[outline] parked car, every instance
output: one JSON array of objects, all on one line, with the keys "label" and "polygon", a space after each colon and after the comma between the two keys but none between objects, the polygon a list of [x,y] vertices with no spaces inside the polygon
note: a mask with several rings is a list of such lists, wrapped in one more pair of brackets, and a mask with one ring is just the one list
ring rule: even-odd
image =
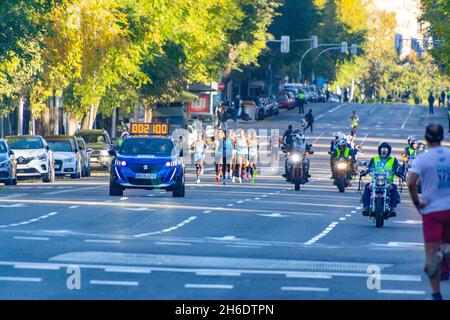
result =
[{"label": "parked car", "polygon": [[268,98],[270,99],[272,106],[272,115],[278,115],[279,113],[279,105],[277,99],[278,98],[274,95],[273,95]]},{"label": "parked car", "polygon": [[45,140],[42,136],[34,135],[23,135],[21,136],[7,136],[6,141],[10,148],[15,154],[17,161],[17,175],[19,178],[24,177],[40,177],[44,183],[55,182],[55,171],[53,153]]},{"label": "parked car", "polygon": [[281,94],[277,95],[277,101],[279,105],[280,109],[281,108],[291,109],[293,105],[292,104],[288,96],[289,95],[284,94]]},{"label": "parked car", "polygon": [[75,136],[66,136],[59,135],[55,136],[49,136],[45,138],[51,150],[53,151],[55,164],[55,174],[58,176],[70,175],[71,179],[77,179],[81,178],[83,170],[82,157],[78,144],[77,140]]},{"label": "parked car", "polygon": [[326,95],[323,91],[322,89],[319,89],[315,92],[317,92],[318,98],[318,102],[326,102]]},{"label": "parked car", "polygon": [[79,137],[76,137],[77,141],[82,157],[82,168],[83,166],[82,175],[84,177],[90,177],[91,175],[90,156],[87,146],[83,138]]},{"label": "parked car", "polygon": [[88,153],[90,153],[90,161],[91,167],[100,168],[105,168],[109,171],[111,164],[113,158],[108,152],[112,146],[111,140],[106,130],[98,129],[91,130],[78,130],[74,136],[83,138],[88,148]]},{"label": "parked car", "polygon": [[6,185],[17,185],[17,163],[14,152],[10,150],[5,140],[0,139],[0,182]]},{"label": "parked car", "polygon": [[289,99],[292,106],[291,106],[292,108],[295,107],[295,97],[296,97],[294,93],[291,91],[282,91],[281,94],[283,94],[287,95]]},{"label": "parked car", "polygon": [[246,97],[242,98],[244,104],[247,105],[251,105],[255,104],[256,108],[255,120],[264,120],[266,116],[267,112],[267,105],[265,101],[260,97]]}]

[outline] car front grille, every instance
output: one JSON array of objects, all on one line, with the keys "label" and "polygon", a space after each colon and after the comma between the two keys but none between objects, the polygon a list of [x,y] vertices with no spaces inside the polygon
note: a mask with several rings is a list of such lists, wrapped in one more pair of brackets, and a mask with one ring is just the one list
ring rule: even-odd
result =
[{"label": "car front grille", "polygon": [[34,168],[29,168],[27,169],[19,169],[17,170],[18,174],[24,174],[35,173],[39,173],[39,171]]},{"label": "car front grille", "polygon": [[131,163],[133,164],[129,164],[129,167],[133,172],[138,173],[157,173],[162,170],[164,166],[160,164],[145,164]]},{"label": "car front grille", "polygon": [[55,160],[55,168],[57,167],[60,169],[56,169],[54,170],[58,172],[62,170],[62,164],[63,164],[62,160]]},{"label": "car front grille", "polygon": [[128,178],[128,182],[133,185],[141,186],[144,185],[151,185],[149,186],[157,185],[161,184],[161,180],[159,179],[152,180],[148,179],[142,179]]}]

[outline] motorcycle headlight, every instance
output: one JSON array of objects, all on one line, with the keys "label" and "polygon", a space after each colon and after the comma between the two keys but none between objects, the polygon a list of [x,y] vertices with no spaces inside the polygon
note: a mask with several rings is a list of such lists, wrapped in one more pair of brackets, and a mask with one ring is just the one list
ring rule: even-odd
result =
[{"label": "motorcycle headlight", "polygon": [[346,169],[347,168],[347,164],[345,162],[341,162],[337,164],[337,169],[342,170]]},{"label": "motorcycle headlight", "polygon": [[293,162],[300,162],[301,158],[299,154],[294,154],[291,159],[292,159]]},{"label": "motorcycle headlight", "polygon": [[380,176],[377,176],[375,182],[377,186],[384,186],[386,183],[386,177],[382,175],[378,175]]},{"label": "motorcycle headlight", "polygon": [[43,153],[45,154],[42,154],[36,157],[37,160],[41,161],[45,161],[49,158],[47,158],[47,154]]}]

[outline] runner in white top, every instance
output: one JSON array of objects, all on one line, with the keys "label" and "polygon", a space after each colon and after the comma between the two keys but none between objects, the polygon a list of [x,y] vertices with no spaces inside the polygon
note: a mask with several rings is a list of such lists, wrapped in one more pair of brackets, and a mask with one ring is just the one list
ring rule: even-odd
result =
[{"label": "runner in white top", "polygon": [[197,183],[200,183],[200,177],[202,170],[204,162],[206,145],[201,133],[200,132],[197,136],[197,140],[193,143],[192,147],[194,151],[194,162],[196,167]]},{"label": "runner in white top", "polygon": [[254,178],[256,177],[256,173],[258,156],[258,152],[259,144],[257,135],[256,131],[253,131],[250,136],[249,139],[249,170],[248,170],[250,174],[250,183],[254,183]]},{"label": "runner in white top", "polygon": [[[426,132],[425,139],[429,147],[428,152],[419,154],[413,163],[408,180],[408,187],[413,203],[422,215],[426,258],[425,271],[428,275],[433,292],[432,299],[437,300],[442,300],[440,289],[440,280],[448,280],[450,272],[450,155],[450,149],[441,146],[441,143],[444,138],[444,130],[442,126],[437,124],[432,124],[427,127]],[[422,196],[420,199],[417,190],[417,183],[420,178],[422,189]]]},{"label": "runner in white top", "polygon": [[248,151],[248,143],[247,138],[245,134],[245,131],[241,129],[239,136],[237,137],[236,144],[237,156],[238,172],[237,170],[238,175],[239,183],[242,183],[242,174],[243,166],[244,166],[247,159]]}]

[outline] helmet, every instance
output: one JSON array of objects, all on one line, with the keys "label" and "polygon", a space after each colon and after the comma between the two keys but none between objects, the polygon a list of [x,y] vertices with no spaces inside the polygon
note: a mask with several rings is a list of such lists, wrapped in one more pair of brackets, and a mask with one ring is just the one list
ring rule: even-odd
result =
[{"label": "helmet", "polygon": [[122,131],[121,138],[125,139],[129,137],[130,134],[126,131],[124,131],[123,133]]},{"label": "helmet", "polygon": [[416,139],[415,138],[414,136],[409,136],[408,139],[408,144],[411,145],[411,141]]},{"label": "helmet", "polygon": [[340,149],[340,147],[344,147],[347,146],[347,141],[344,139],[340,139],[337,143],[337,145]]},{"label": "helmet", "polygon": [[424,151],[426,148],[425,144],[423,142],[419,142],[417,148],[419,151]]},{"label": "helmet", "polygon": [[391,145],[389,143],[385,142],[381,142],[378,147],[378,153],[381,158],[386,158],[390,156],[392,149]]}]

